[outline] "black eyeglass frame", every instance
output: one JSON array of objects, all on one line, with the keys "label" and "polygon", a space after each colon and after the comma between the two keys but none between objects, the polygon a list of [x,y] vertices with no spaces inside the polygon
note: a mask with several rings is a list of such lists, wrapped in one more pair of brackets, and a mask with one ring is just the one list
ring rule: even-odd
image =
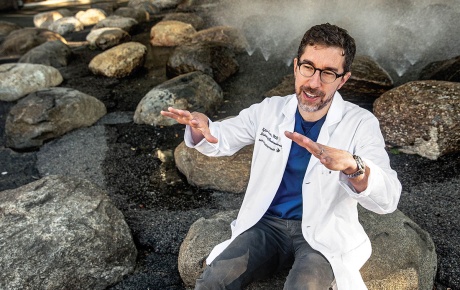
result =
[{"label": "black eyeglass frame", "polygon": [[[297,64],[299,68],[299,72],[302,76],[307,77],[312,77],[318,70],[320,73],[320,78],[321,82],[328,84],[332,83],[339,78],[344,76],[347,72],[348,71],[345,71],[341,74],[339,74],[329,69],[320,69],[315,67],[309,63],[304,62],[300,62]],[[333,81],[329,82],[325,82],[322,78],[322,73],[323,71],[332,72],[336,77]],[[314,70],[312,75],[308,76],[303,75],[301,72],[300,67],[303,65],[308,65],[312,67],[313,69]]]}]

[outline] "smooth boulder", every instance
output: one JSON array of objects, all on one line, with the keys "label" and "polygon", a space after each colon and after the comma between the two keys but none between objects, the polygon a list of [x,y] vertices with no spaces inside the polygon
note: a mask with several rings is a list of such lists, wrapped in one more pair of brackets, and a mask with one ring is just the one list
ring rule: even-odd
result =
[{"label": "smooth boulder", "polygon": [[122,43],[125,43],[131,41],[131,36],[127,32],[120,28],[107,27],[105,28],[101,28],[93,30],[86,36],[86,40],[87,40],[90,48],[98,48],[104,50],[114,47]]},{"label": "smooth boulder", "polygon": [[227,192],[238,193],[243,193],[246,189],[249,179],[251,162],[253,150],[253,146],[246,146],[232,156],[216,157],[209,157],[202,154],[193,148],[188,148],[183,141],[179,146],[177,146],[174,152],[175,163],[180,172],[186,177],[189,184],[202,188],[211,189]]},{"label": "smooth boulder", "polygon": [[438,80],[454,82],[460,82],[460,55],[451,59],[433,62],[429,64],[423,68],[420,74],[420,80]]},{"label": "smooth boulder", "polygon": [[49,41],[42,44],[30,50],[19,59],[17,63],[23,63],[40,64],[57,68],[67,66],[70,59],[72,55],[72,51],[69,46],[59,40],[54,41]]},{"label": "smooth boulder", "polygon": [[134,116],[134,122],[138,124],[161,125],[170,126],[178,123],[175,120],[161,115],[159,111],[164,110],[171,106],[180,109],[202,112],[209,115],[213,115],[219,107],[223,101],[223,93],[221,87],[209,76],[200,72],[193,72],[191,73],[182,75],[165,82],[157,86],[147,93],[137,106]]},{"label": "smooth boulder", "polygon": [[22,99],[14,106],[10,110],[6,120],[5,131],[7,138],[7,147],[19,149],[39,147],[46,141],[62,135],[74,129],[89,126],[93,124],[106,114],[106,108],[104,104],[94,97],[73,89],[58,87],[39,90]]},{"label": "smooth boulder", "polygon": [[152,27],[150,31],[150,44],[153,46],[177,46],[189,42],[191,39],[191,35],[196,32],[195,28],[190,24],[174,20],[170,20],[166,21],[161,21]]},{"label": "smooth boulder", "polygon": [[214,42],[231,47],[237,52],[245,52],[248,48],[249,45],[245,37],[240,30],[233,27],[227,26],[216,26],[210,28],[204,29],[197,32],[191,36],[192,40],[192,43],[207,42]]},{"label": "smooth boulder", "polygon": [[77,18],[73,17],[64,17],[57,20],[48,26],[48,29],[61,35],[62,36],[68,35],[74,32],[78,32],[84,30],[84,26]]},{"label": "smooth boulder", "polygon": [[116,78],[122,78],[130,75],[143,66],[145,59],[147,49],[143,44],[136,42],[127,42],[111,48],[99,54],[92,59],[89,64],[89,68],[94,74],[99,75]]},{"label": "smooth boulder", "polygon": [[67,44],[67,41],[59,34],[51,31],[47,29],[39,28],[22,28],[24,29],[15,30],[10,33],[4,40],[0,47],[0,56],[6,56],[23,55],[31,49],[45,42],[59,40]]},{"label": "smooth boulder", "polygon": [[107,27],[113,27],[120,28],[124,30],[129,33],[138,23],[136,20],[130,17],[126,17],[115,15],[111,15],[106,18],[100,21],[95,25],[94,24],[93,29],[97,29]]},{"label": "smooth boulder", "polygon": [[166,66],[166,72],[168,77],[174,77],[183,74],[195,71],[200,71],[212,77],[217,83],[221,83],[236,73],[239,69],[239,65],[236,59],[234,50],[226,45],[214,42],[200,42],[180,46],[175,49],[168,59]]},{"label": "smooth boulder", "polygon": [[98,23],[102,20],[106,19],[107,16],[104,10],[96,8],[91,8],[89,9],[84,11],[80,11],[76,13],[75,17],[85,26],[89,26],[94,25]]},{"label": "smooth boulder", "polygon": [[5,101],[14,101],[19,99],[28,94],[44,88],[57,86],[62,83],[63,78],[59,71],[55,68],[47,65],[22,63],[17,64],[13,63],[0,65],[0,100]]}]

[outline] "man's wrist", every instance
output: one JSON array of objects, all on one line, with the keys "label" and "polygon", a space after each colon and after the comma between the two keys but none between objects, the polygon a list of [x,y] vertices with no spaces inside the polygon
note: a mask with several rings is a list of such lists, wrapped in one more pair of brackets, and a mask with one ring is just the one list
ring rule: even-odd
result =
[{"label": "man's wrist", "polygon": [[354,171],[349,170],[345,171],[341,171],[349,178],[355,178],[365,173],[366,166],[364,162],[359,156],[355,155],[353,155],[354,161],[355,159],[356,165],[354,169],[353,169]]}]

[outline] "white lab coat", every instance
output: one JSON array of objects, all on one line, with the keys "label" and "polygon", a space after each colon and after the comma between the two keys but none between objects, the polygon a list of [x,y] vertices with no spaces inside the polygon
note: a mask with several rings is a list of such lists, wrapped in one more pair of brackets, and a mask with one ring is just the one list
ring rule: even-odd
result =
[{"label": "white lab coat", "polygon": [[[321,129],[317,142],[331,147],[346,150],[361,157],[370,169],[368,188],[357,195],[344,173],[329,170],[312,155],[303,182],[302,192],[303,204],[302,230],[306,241],[328,259],[333,268],[338,290],[355,290],[366,289],[359,270],[371,254],[371,243],[358,220],[357,203],[374,212],[382,214],[393,212],[397,207],[401,190],[401,186],[395,171],[390,168],[388,155],[384,148],[385,144],[379,126],[378,120],[368,111],[343,100],[340,94],[336,92],[325,121]],[[249,183],[237,219],[231,223],[232,235],[230,239],[216,246],[207,258],[208,264],[227,247],[232,240],[258,222],[268,209],[280,184],[287,161],[292,141],[284,136],[284,132],[294,130],[297,101],[295,94],[284,97],[271,97],[240,112],[239,116],[219,122],[210,122],[211,133],[218,139],[218,144],[212,144],[204,140],[194,146],[189,127],[185,134],[185,142],[187,146],[192,147],[209,156],[224,156],[233,154],[246,145],[254,143],[254,149]]]}]

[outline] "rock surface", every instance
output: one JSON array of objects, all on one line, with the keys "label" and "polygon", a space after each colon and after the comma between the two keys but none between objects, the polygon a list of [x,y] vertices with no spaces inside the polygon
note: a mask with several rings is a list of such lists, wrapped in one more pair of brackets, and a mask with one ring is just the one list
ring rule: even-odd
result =
[{"label": "rock surface", "polygon": [[189,42],[192,34],[196,32],[195,28],[190,24],[174,20],[169,20],[165,21],[161,21],[151,28],[150,35],[150,41],[151,45],[156,46],[177,46]]},{"label": "rock surface", "polygon": [[83,31],[84,27],[84,26],[77,18],[73,17],[63,17],[50,24],[47,28],[52,31],[57,33],[62,36],[75,32]]},{"label": "rock surface", "polygon": [[225,45],[213,42],[199,42],[180,46],[175,49],[168,60],[166,66],[166,70],[168,77],[172,77],[195,71],[200,71],[210,76],[219,83],[223,82],[238,71],[239,65],[236,59],[234,50]]},{"label": "rock surface", "polygon": [[85,180],[56,176],[49,176],[19,188],[0,192],[0,243],[2,247],[0,281],[0,289],[28,289],[31,285],[33,289],[103,289],[121,280],[123,276],[133,271],[137,253],[131,234],[122,214],[113,204],[104,191]]},{"label": "rock surface", "polygon": [[48,28],[49,25],[60,18],[73,16],[72,12],[70,10],[66,9],[59,9],[57,10],[38,13],[34,15],[33,20],[35,27],[40,28]]},{"label": "rock surface", "polygon": [[95,8],[91,8],[85,11],[80,11],[75,14],[75,17],[85,26],[89,26],[94,25],[98,23],[102,20],[106,19],[107,15],[106,14],[103,10]]},{"label": "rock surface", "polygon": [[165,82],[157,86],[146,94],[143,99],[139,102],[134,115],[134,120],[137,124],[162,125],[167,126],[177,124],[175,120],[160,115],[160,110],[167,110],[168,107],[172,106],[176,108],[202,112],[211,115],[215,112],[223,100],[222,90],[216,82],[209,76],[200,72],[194,72],[182,75]]},{"label": "rock surface", "polygon": [[11,32],[4,40],[0,46],[0,56],[23,55],[31,49],[47,41],[59,40],[64,43],[68,42],[60,35],[47,29],[37,28],[24,28]]},{"label": "rock surface", "polygon": [[0,21],[0,43],[2,42],[4,37],[5,37],[13,31],[16,30],[22,29],[23,27],[14,23],[6,21]]},{"label": "rock surface", "polygon": [[72,55],[72,52],[68,45],[65,44],[59,40],[54,41],[49,41],[42,44],[30,50],[19,59],[17,63],[25,63],[40,64],[57,68],[62,67],[67,65]]},{"label": "rock surface", "polygon": [[40,89],[56,86],[60,84],[63,80],[63,79],[59,71],[54,67],[38,64],[28,64],[22,63],[20,64],[10,63],[1,65],[0,66],[0,100],[5,101],[14,101],[19,99],[30,93],[34,92]]},{"label": "rock surface", "polygon": [[[432,290],[433,281],[436,271],[436,254],[433,242],[428,234],[402,213],[398,211],[392,214],[381,216],[360,208],[360,220],[371,240],[373,248],[373,254],[360,271],[369,289],[373,290],[388,289],[411,289]],[[204,269],[205,265],[205,259],[215,245],[229,238],[231,234],[230,223],[237,216],[237,211],[229,211],[220,213],[208,219],[199,219],[191,227],[180,248],[178,265],[181,276],[185,284],[190,287],[194,285],[195,281]],[[255,283],[248,289],[258,289],[273,290],[282,288],[285,277],[280,274],[275,281],[271,280],[269,285],[264,281]],[[400,288],[403,280],[404,288]]]},{"label": "rock surface", "polygon": [[120,78],[128,76],[141,67],[144,63],[147,49],[143,44],[135,42],[127,42],[129,43],[124,43],[107,50],[93,58],[89,64],[89,69],[95,74],[99,74],[108,77]]},{"label": "rock surface", "polygon": [[86,40],[89,42],[89,46],[93,48],[98,48],[102,50],[108,49],[123,43],[131,41],[131,36],[127,32],[120,28],[105,27],[107,28],[101,28],[93,30],[86,36]]},{"label": "rock surface", "polygon": [[420,155],[430,159],[436,159],[443,154],[458,151],[460,147],[460,109],[460,84],[455,82],[433,81],[413,81],[400,86],[387,92],[377,99],[374,104],[374,112],[380,123],[386,142],[398,147],[404,152]]},{"label": "rock surface", "polygon": [[104,104],[97,99],[93,97],[73,89],[59,87],[39,90],[29,95],[18,102],[15,106],[11,108],[6,120],[5,131],[7,138],[7,147],[19,149],[39,147],[46,141],[62,135],[74,129],[92,125],[103,116],[106,114],[106,108]]},{"label": "rock surface", "polygon": [[192,35],[192,43],[207,42],[214,42],[231,47],[237,52],[245,52],[248,48],[248,43],[243,33],[239,30],[233,27],[225,26],[217,26],[201,30]]},{"label": "rock surface", "polygon": [[451,59],[434,62],[428,65],[421,71],[420,76],[420,80],[437,80],[455,82],[460,82],[460,55]]},{"label": "rock surface", "polygon": [[206,189],[210,189],[227,192],[240,193],[244,193],[249,179],[251,162],[252,158],[253,146],[247,146],[231,156],[219,157],[208,157],[200,153],[196,150],[185,146],[185,143],[181,143],[175,150],[174,155],[176,165],[180,172],[184,174],[190,184]]},{"label": "rock surface", "polygon": [[115,27],[120,28],[124,30],[129,33],[138,23],[136,20],[130,17],[125,17],[116,15],[112,15],[98,22],[97,24],[93,26],[93,29],[96,29],[106,27]]}]

